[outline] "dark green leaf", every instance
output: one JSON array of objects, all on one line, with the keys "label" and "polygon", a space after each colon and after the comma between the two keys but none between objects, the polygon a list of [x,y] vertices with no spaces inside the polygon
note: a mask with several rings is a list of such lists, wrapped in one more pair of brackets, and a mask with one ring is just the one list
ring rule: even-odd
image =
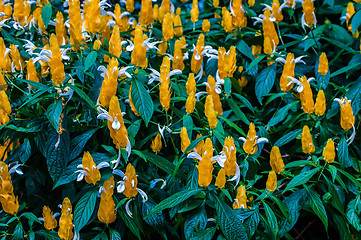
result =
[{"label": "dark green leaf", "polygon": [[293,131],[292,131],[286,134],[278,140],[276,142],[274,145],[280,147],[288,143],[294,139],[302,133],[302,129],[298,129]]},{"label": "dark green leaf", "polygon": [[256,81],[255,89],[255,93],[260,104],[262,104],[262,97],[269,93],[273,86],[275,81],[276,73],[276,68],[277,64],[272,64],[272,65],[268,67],[261,71],[261,73],[257,76]]},{"label": "dark green leaf", "polygon": [[55,129],[57,132],[59,129],[59,119],[61,115],[62,109],[62,101],[59,97],[59,99],[56,99],[48,108],[45,114],[46,116],[49,120],[51,124]]},{"label": "dark green leaf", "polygon": [[[51,4],[48,4],[43,7],[41,15],[43,22],[45,26],[46,29],[48,26],[49,21],[51,20],[52,12],[52,8]],[[61,45],[61,43],[58,44]]]},{"label": "dark green leaf", "polygon": [[361,23],[361,9],[359,9],[352,17],[351,23],[352,27],[353,34],[354,34],[356,30],[360,27]]},{"label": "dark green leaf", "polygon": [[167,208],[171,208],[183,202],[193,196],[204,190],[200,188],[196,188],[198,189],[187,189],[177,193],[167,198],[162,201],[156,206],[152,209],[152,211],[146,216],[148,217],[151,215],[161,211]]},{"label": "dark green leaf", "polygon": [[326,211],[321,199],[320,198],[315,192],[307,187],[305,188],[308,194],[309,198],[309,202],[311,207],[314,212],[321,220],[325,226],[327,232],[328,226],[328,219]]},{"label": "dark green leaf", "polygon": [[230,78],[226,77],[224,80],[224,87],[227,98],[228,98],[231,92],[232,84]]},{"label": "dark green leaf", "polygon": [[246,116],[241,110],[240,108],[233,99],[229,98],[226,100],[231,109],[237,117],[241,120],[247,125],[251,124],[250,123]]},{"label": "dark green leaf", "polygon": [[192,213],[185,222],[184,227],[184,234],[186,239],[189,239],[195,236],[199,230],[204,230],[207,224],[207,216],[204,205],[202,205],[202,206]]},{"label": "dark green leaf", "polygon": [[278,230],[278,225],[276,217],[273,211],[268,205],[266,202],[263,202],[264,207],[267,219],[268,224],[270,228],[271,229],[274,236],[276,238]]},{"label": "dark green leaf", "polygon": [[121,236],[119,232],[113,229],[109,229],[110,235],[110,240],[121,240]]},{"label": "dark green leaf", "polygon": [[70,161],[77,157],[83,150],[84,147],[86,143],[93,135],[98,129],[97,128],[88,131],[82,134],[77,136],[71,140],[70,147],[71,152],[69,157]]},{"label": "dark green leaf", "polygon": [[23,212],[25,213],[21,214],[20,218],[22,217],[26,217],[28,220],[39,223],[40,225],[41,223],[39,220],[33,213],[29,212]]},{"label": "dark green leaf", "polygon": [[283,192],[285,192],[295,187],[303,184],[309,181],[313,175],[315,175],[321,167],[318,167],[311,170],[305,171],[307,172],[302,172],[296,176],[289,182],[287,186]]},{"label": "dark green leaf", "polygon": [[68,86],[72,89],[85,101],[94,109],[96,109],[95,105],[91,99],[85,94],[83,90],[82,90],[76,86],[75,85],[67,84],[67,86]]},{"label": "dark green leaf", "polygon": [[342,166],[345,168],[353,166],[352,165],[352,160],[350,156],[349,155],[348,147],[347,142],[345,137],[342,137],[339,143],[338,148],[338,158],[341,165]]},{"label": "dark green leaf", "polygon": [[131,96],[135,107],[137,111],[144,121],[146,125],[147,126],[153,114],[154,110],[153,102],[150,95],[140,80],[134,79],[132,82],[132,87]]},{"label": "dark green leaf", "polygon": [[243,55],[247,57],[251,60],[255,59],[254,58],[254,56],[252,52],[252,48],[247,45],[247,43],[242,40],[240,40],[236,45],[237,50],[243,54]]},{"label": "dark green leaf", "polygon": [[355,199],[351,200],[347,206],[347,219],[351,224],[357,231],[361,231],[361,225],[360,218],[361,208],[360,195],[358,195]]},{"label": "dark green leaf", "polygon": [[95,188],[93,190],[86,192],[78,202],[75,207],[74,214],[74,218],[73,222],[75,226],[76,231],[80,231],[87,223],[92,215],[95,207],[96,201],[97,192]]},{"label": "dark green leaf", "polygon": [[85,72],[95,63],[97,56],[97,52],[95,51],[93,51],[89,53],[85,59],[84,64],[84,72]]},{"label": "dark green leaf", "polygon": [[286,105],[277,111],[275,115],[272,117],[267,125],[267,129],[268,129],[273,126],[274,126],[282,121],[287,117],[288,113],[289,110],[294,107],[297,103],[296,101],[294,102]]}]

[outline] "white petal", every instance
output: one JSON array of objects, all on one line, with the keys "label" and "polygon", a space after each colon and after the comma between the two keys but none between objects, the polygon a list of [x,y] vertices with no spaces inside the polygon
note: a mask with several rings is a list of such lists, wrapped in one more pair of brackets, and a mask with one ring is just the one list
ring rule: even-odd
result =
[{"label": "white petal", "polygon": [[102,113],[98,115],[97,118],[98,119],[105,119],[109,120],[113,122],[113,118],[107,113]]},{"label": "white petal", "polygon": [[138,188],[137,189],[138,193],[142,196],[143,202],[146,202],[148,200],[148,196],[147,195],[142,189]]},{"label": "white petal", "polygon": [[239,141],[240,140],[244,142],[246,142],[246,139],[243,137],[239,137]]},{"label": "white petal", "polygon": [[117,192],[120,193],[124,192],[125,188],[125,184],[124,181],[119,181],[118,184],[117,188]]},{"label": "white petal", "polygon": [[82,181],[83,177],[84,179],[85,174],[81,172],[80,172],[77,177],[77,181]]},{"label": "white petal", "polygon": [[125,206],[126,212],[127,213],[129,217],[133,218],[132,215],[131,211],[130,210],[129,206],[130,202],[134,199],[131,199],[127,201]]},{"label": "white petal", "polygon": [[222,151],[221,150],[220,155],[215,156],[210,159],[213,161],[217,161],[217,162],[223,169],[224,165],[224,164],[227,159],[226,155],[224,151]]},{"label": "white petal", "polygon": [[261,137],[263,138],[259,138],[256,140],[256,144],[258,144],[266,142],[268,143],[269,142],[267,138],[265,138]]},{"label": "white petal", "polygon": [[236,164],[236,174],[230,179],[226,181],[236,181],[235,187],[237,186],[240,180],[240,169],[237,163]]},{"label": "white petal", "polygon": [[112,124],[112,128],[115,130],[119,130],[121,126],[120,122],[118,121],[116,117],[115,116],[113,123]]},{"label": "white petal", "polygon": [[125,176],[124,172],[120,171],[122,170],[116,169],[115,170],[114,169],[112,173],[117,175],[123,178]]},{"label": "white petal", "polygon": [[127,141],[126,150],[128,154],[128,159],[131,153],[131,144],[128,138],[127,137]]},{"label": "white petal", "polygon": [[200,160],[202,160],[202,158],[199,154],[195,152],[192,152],[188,154],[187,157],[188,158],[194,158]]},{"label": "white petal", "polygon": [[107,162],[102,162],[97,165],[97,169],[100,169],[105,167],[109,167],[111,165]]}]

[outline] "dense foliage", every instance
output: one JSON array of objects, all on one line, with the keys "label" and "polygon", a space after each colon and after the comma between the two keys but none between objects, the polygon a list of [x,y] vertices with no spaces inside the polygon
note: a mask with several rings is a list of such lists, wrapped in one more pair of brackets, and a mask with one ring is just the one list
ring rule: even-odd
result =
[{"label": "dense foliage", "polygon": [[5,239],[147,239],[301,239],[361,239],[361,174],[360,120],[361,98],[361,62],[359,28],[361,24],[361,1],[331,0],[240,1],[156,0],[99,1],[2,0],[0,4],[0,151],[0,238]]}]

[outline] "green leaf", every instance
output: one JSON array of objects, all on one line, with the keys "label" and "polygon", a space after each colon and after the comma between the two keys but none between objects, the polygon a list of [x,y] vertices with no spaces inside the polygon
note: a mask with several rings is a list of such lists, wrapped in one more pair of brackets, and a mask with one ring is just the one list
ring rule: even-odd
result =
[{"label": "green leaf", "polygon": [[131,96],[133,100],[134,105],[137,111],[144,121],[146,125],[147,126],[153,114],[154,110],[153,102],[150,95],[140,80],[133,79],[132,83],[132,87]]},{"label": "green leaf", "polygon": [[243,240],[247,240],[248,238],[245,227],[243,225],[241,220],[234,210],[227,205],[223,200],[219,199],[217,195],[214,194],[215,203],[216,207],[218,222],[217,222],[221,229],[225,237],[229,240],[237,240],[241,239]]},{"label": "green leaf", "polygon": [[[147,160],[155,165],[167,173],[171,175],[174,173],[176,167],[173,163],[162,157],[158,155],[145,151],[141,151],[142,154],[147,157]],[[185,179],[185,178],[184,174],[180,171],[178,171],[176,175],[182,178]]]},{"label": "green leaf", "polygon": [[156,230],[166,239],[166,236],[164,228],[165,224],[165,220],[164,216],[162,212],[160,212],[153,214],[146,218],[146,216],[147,216],[156,205],[155,203],[154,203],[150,200],[149,200],[145,202],[142,202],[142,210],[141,208],[142,214],[142,218],[145,218],[144,220],[147,224],[151,226]]},{"label": "green leaf", "polygon": [[278,110],[274,116],[272,117],[267,125],[267,131],[270,127],[274,126],[284,120],[288,114],[288,111],[296,105],[297,105],[297,101],[294,101],[293,103],[285,105],[285,106]]},{"label": "green leaf", "polygon": [[353,166],[352,165],[352,160],[350,156],[349,155],[348,147],[347,142],[345,137],[342,137],[340,141],[337,150],[338,148],[338,158],[341,165],[342,166],[345,168]]},{"label": "green leaf", "polygon": [[294,139],[302,133],[302,129],[298,129],[293,131],[292,131],[286,134],[278,140],[276,142],[274,145],[280,147],[288,143]]},{"label": "green leaf", "polygon": [[247,125],[251,124],[250,123],[246,116],[241,110],[240,108],[233,99],[227,98],[229,99],[226,99],[227,102],[231,109],[237,117],[241,120]]},{"label": "green leaf", "polygon": [[191,115],[188,114],[183,116],[183,128],[184,126],[187,130],[187,133],[190,139],[192,137],[193,123],[193,121]]},{"label": "green leaf", "polygon": [[357,231],[361,231],[361,225],[360,218],[361,208],[360,195],[358,195],[355,199],[351,200],[347,206],[347,219],[351,224]]},{"label": "green leaf", "polygon": [[316,174],[321,167],[318,167],[311,170],[304,172],[302,172],[296,176],[289,182],[287,186],[283,192],[283,193],[295,187],[303,184],[309,181],[312,177],[312,176]]},{"label": "green leaf", "polygon": [[51,104],[49,106],[45,114],[48,119],[53,127],[57,132],[59,129],[59,119],[61,115],[62,109],[62,101],[59,97],[59,99],[57,99]]},{"label": "green leaf", "polygon": [[124,223],[138,239],[141,240],[140,231],[142,230],[137,224],[134,218],[129,217],[128,214],[125,213],[125,210],[119,210],[118,213],[123,221]]},{"label": "green leaf", "polygon": [[252,71],[254,67],[258,65],[258,63],[262,61],[266,56],[264,55],[262,56],[260,56],[252,61],[248,66],[246,69],[245,73],[246,71],[246,73],[251,71],[251,69]]},{"label": "green leaf", "polygon": [[23,212],[25,213],[21,214],[20,218],[22,217],[26,217],[28,220],[39,223],[40,224],[42,224],[39,220],[33,213],[29,212]]},{"label": "green leaf", "polygon": [[17,240],[20,239],[24,239],[24,230],[21,222],[19,222],[14,230],[14,233],[13,231],[11,239]]},{"label": "green leaf", "polygon": [[309,202],[311,207],[314,212],[321,220],[325,226],[327,232],[328,226],[328,219],[326,211],[321,199],[320,198],[314,191],[310,189],[306,186],[305,188],[308,194],[309,198]]},{"label": "green leaf", "polygon": [[297,168],[306,166],[308,165],[313,166],[317,166],[316,164],[310,161],[306,160],[299,160],[297,161],[290,162],[283,168],[287,169],[285,168],[290,168],[297,167]]},{"label": "green leaf", "polygon": [[171,208],[183,202],[193,196],[203,191],[203,189],[199,188],[195,189],[187,189],[179,192],[167,198],[162,201],[156,206],[152,209],[152,210],[146,217],[146,218],[156,213],[168,208]]},{"label": "green leaf", "polygon": [[66,131],[60,135],[54,130],[50,132],[46,145],[46,150],[45,150],[47,162],[48,171],[54,182],[56,182],[66,168],[68,161],[69,163],[70,146],[70,142],[69,135],[68,131]]},{"label": "green leaf", "polygon": [[186,239],[189,239],[193,237],[197,234],[198,231],[205,229],[205,228],[207,224],[207,216],[204,205],[203,205],[200,207],[190,215],[184,224],[184,234]]},{"label": "green leaf", "polygon": [[87,223],[91,217],[93,213],[95,207],[96,201],[97,192],[95,188],[93,190],[86,192],[78,202],[75,207],[74,214],[74,220],[73,222],[75,226],[76,231],[79,232]]},{"label": "green leaf", "polygon": [[360,27],[361,23],[361,9],[359,9],[352,17],[351,23],[352,27],[353,33],[354,34],[356,30]]},{"label": "green leaf", "polygon": [[83,150],[84,147],[87,142],[93,135],[98,129],[99,128],[95,128],[95,129],[90,130],[82,134],[77,136],[71,140],[70,147],[71,150],[70,155],[69,157],[70,161],[77,157]]},{"label": "green leaf", "polygon": [[119,232],[115,230],[110,228],[109,230],[110,236],[110,240],[121,240],[121,236]]},{"label": "green leaf", "polygon": [[347,66],[339,69],[339,70],[336,71],[331,74],[330,73],[330,78],[332,78],[336,76],[346,72],[352,69],[353,68],[357,67],[357,66],[361,65],[361,63],[360,62],[350,65]]},{"label": "green leaf", "polygon": [[266,68],[260,72],[256,79],[255,92],[256,95],[258,100],[262,106],[262,97],[268,94],[272,88],[274,84],[276,75],[276,68],[277,64],[272,64],[272,65]]},{"label": "green leaf", "polygon": [[189,239],[191,240],[212,240],[215,233],[216,232],[216,228],[214,226],[213,228],[208,228],[200,231],[193,237]]},{"label": "green leaf", "polygon": [[84,72],[85,72],[95,63],[97,56],[97,52],[95,51],[93,51],[89,53],[85,59],[84,64]]},{"label": "green leaf", "polygon": [[275,239],[277,236],[278,229],[278,225],[276,217],[273,211],[268,205],[266,202],[263,202],[264,207],[267,219],[268,224],[274,236]]},{"label": "green leaf", "polygon": [[68,86],[72,89],[86,102],[94,109],[96,109],[95,105],[91,99],[85,94],[83,90],[82,90],[76,86],[71,84],[67,84],[66,86]]},{"label": "green leaf", "polygon": [[247,45],[247,43],[242,40],[240,40],[236,45],[237,50],[245,56],[249,58],[251,60],[255,59],[253,54],[252,52],[252,48]]},{"label": "green leaf", "polygon": [[[353,111],[353,115],[356,116],[360,110],[361,108],[361,77],[360,77],[355,81],[353,82],[351,86],[346,93],[346,96],[348,100],[351,100],[351,104]],[[360,58],[359,61],[361,61],[361,54],[359,54]]]},{"label": "green leaf", "polygon": [[[52,8],[51,4],[48,4],[44,6],[42,10],[41,16],[46,29],[48,26],[48,24],[51,19],[52,13]],[[60,42],[59,44],[61,44]]]},{"label": "green leaf", "polygon": [[260,221],[258,208],[252,215],[245,220],[244,221],[244,225],[246,229],[248,237],[250,240],[255,233],[257,229],[257,228]]},{"label": "green leaf", "polygon": [[332,178],[332,182],[334,182],[336,178],[337,174],[337,168],[334,166],[330,165],[329,164],[328,169],[331,174]]},{"label": "green leaf", "polygon": [[227,98],[228,98],[231,92],[232,84],[230,78],[226,77],[224,80],[224,87]]},{"label": "green leaf", "polygon": [[220,116],[218,117],[223,120],[231,127],[232,127],[243,136],[245,137],[247,136],[243,130],[230,120],[224,117]]}]

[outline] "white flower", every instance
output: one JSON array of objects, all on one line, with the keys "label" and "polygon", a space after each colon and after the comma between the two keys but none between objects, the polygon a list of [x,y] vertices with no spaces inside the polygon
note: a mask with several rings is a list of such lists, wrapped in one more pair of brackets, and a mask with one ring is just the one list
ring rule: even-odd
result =
[{"label": "white flower", "polygon": [[[81,164],[80,164],[76,167],[80,169],[76,171],[75,172],[79,173],[77,177],[77,181],[81,181],[85,176],[90,176],[90,175],[85,169],[84,171],[84,166]],[[101,168],[108,167],[110,166],[108,162],[103,162],[99,163],[96,167],[99,171]],[[92,167],[95,168],[95,166]]]}]

